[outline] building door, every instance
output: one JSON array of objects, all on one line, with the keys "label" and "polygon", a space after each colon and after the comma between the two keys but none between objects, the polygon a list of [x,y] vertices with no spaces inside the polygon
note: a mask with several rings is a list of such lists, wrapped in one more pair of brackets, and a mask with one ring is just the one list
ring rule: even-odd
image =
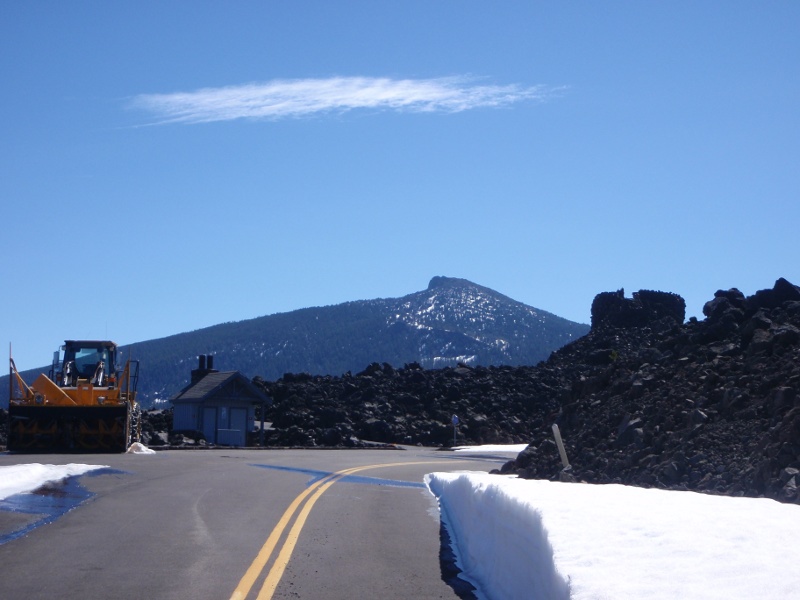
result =
[{"label": "building door", "polygon": [[243,446],[246,445],[247,419],[247,408],[231,408],[230,413],[230,417],[231,425],[229,429],[240,432],[236,436],[238,440],[235,445]]},{"label": "building door", "polygon": [[208,444],[216,444],[217,412],[216,407],[205,407],[203,410],[203,433]]}]

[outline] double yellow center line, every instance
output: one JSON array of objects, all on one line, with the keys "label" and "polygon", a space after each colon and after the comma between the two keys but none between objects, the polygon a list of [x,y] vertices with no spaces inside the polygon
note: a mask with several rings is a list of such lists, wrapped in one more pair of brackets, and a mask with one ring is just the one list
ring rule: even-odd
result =
[{"label": "double yellow center line", "polygon": [[300,506],[305,502],[295,520],[257,596],[257,600],[270,600],[287,566],[301,531],[313,506],[324,492],[339,479],[360,471],[371,469],[433,463],[447,461],[417,461],[413,462],[392,463],[372,465],[350,468],[329,475],[311,485],[296,497],[284,513],[235,589],[230,600],[245,600],[257,580],[272,556],[281,537]]}]

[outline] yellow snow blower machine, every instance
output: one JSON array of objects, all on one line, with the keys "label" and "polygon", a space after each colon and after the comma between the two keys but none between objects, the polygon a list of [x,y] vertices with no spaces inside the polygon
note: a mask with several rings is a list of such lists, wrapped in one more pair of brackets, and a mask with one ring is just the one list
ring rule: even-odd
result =
[{"label": "yellow snow blower machine", "polygon": [[14,361],[10,359],[10,380],[8,426],[8,450],[20,452],[125,452],[131,443],[138,441],[141,433],[140,412],[136,399],[139,368],[138,361],[128,360],[122,369],[117,369],[117,345],[110,341],[81,341],[67,340],[60,352],[56,352],[48,376],[42,373],[29,387],[18,373]]}]

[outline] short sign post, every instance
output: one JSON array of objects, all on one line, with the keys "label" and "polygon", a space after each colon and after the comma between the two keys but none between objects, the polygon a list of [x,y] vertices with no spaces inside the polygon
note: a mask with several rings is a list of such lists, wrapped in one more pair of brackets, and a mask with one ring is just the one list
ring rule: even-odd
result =
[{"label": "short sign post", "polygon": [[558,449],[562,463],[563,467],[565,470],[570,468],[570,466],[566,453],[564,444],[560,434],[560,431],[558,425],[554,423],[552,426],[552,429],[554,436]]},{"label": "short sign post", "polygon": [[456,433],[457,429],[456,429],[459,423],[459,419],[455,413],[452,417],[452,423],[453,425],[454,437],[453,445],[455,448],[456,444]]}]

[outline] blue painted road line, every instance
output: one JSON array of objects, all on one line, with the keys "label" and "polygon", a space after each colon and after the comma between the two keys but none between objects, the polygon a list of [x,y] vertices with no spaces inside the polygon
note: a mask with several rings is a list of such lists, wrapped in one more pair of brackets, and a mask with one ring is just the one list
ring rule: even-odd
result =
[{"label": "blue painted road line", "polygon": [[[425,483],[419,482],[411,482],[399,480],[369,477],[356,475],[344,475],[337,481],[343,483],[352,483],[368,485],[374,485],[405,488],[411,488],[426,489]],[[318,481],[333,474],[332,472],[290,467],[277,465],[257,464],[251,464],[250,466],[267,469],[291,472],[296,472],[313,476],[307,483],[307,486],[312,485]]]}]

